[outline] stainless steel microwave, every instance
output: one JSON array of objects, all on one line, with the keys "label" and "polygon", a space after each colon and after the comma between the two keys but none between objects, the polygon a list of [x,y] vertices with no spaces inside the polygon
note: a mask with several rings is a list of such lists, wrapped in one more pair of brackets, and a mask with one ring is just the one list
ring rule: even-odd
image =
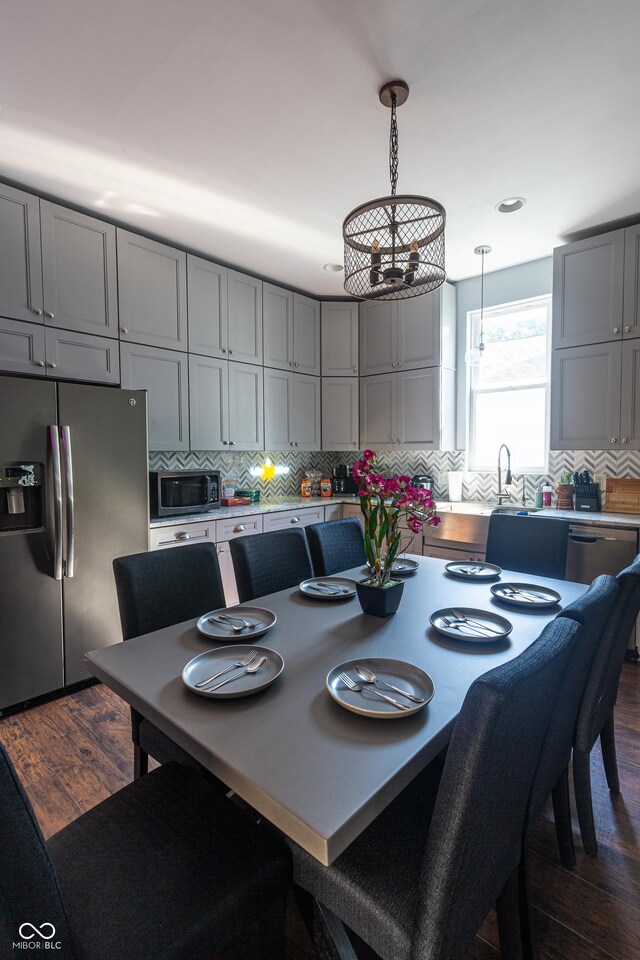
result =
[{"label": "stainless steel microwave", "polygon": [[179,516],[186,514],[203,513],[220,507],[220,472],[208,470],[194,470],[192,471],[176,471],[150,472],[150,499],[151,513],[153,517]]}]

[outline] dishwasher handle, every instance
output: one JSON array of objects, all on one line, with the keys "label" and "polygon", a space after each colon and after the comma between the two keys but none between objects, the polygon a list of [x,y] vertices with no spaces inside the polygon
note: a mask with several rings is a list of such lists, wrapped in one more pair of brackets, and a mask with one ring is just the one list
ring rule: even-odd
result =
[{"label": "dishwasher handle", "polygon": [[569,539],[574,542],[591,544],[602,541],[611,542],[616,542],[616,536],[594,536],[571,534],[569,535]]}]

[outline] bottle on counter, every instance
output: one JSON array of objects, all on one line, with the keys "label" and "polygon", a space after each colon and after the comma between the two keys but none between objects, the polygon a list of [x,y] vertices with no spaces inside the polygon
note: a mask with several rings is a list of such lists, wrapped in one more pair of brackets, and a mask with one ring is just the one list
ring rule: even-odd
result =
[{"label": "bottle on counter", "polygon": [[542,507],[550,507],[552,503],[552,499],[553,489],[549,483],[545,483],[542,488]]},{"label": "bottle on counter", "polygon": [[543,494],[542,485],[540,485],[535,489],[534,502],[534,508],[542,508],[543,504]]}]

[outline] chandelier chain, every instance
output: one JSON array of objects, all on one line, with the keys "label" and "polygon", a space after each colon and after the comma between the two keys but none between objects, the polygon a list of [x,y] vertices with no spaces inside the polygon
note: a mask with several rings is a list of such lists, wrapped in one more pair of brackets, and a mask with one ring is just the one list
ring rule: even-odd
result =
[{"label": "chandelier chain", "polygon": [[396,95],[394,91],[391,94],[391,118],[389,148],[389,165],[391,189],[391,196],[395,196],[396,192],[398,176],[398,131],[396,113]]}]

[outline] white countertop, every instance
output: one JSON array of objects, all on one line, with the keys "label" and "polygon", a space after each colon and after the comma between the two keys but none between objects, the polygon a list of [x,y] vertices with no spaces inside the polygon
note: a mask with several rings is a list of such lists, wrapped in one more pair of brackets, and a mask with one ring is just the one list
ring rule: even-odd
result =
[{"label": "white countertop", "polygon": [[338,503],[358,503],[358,498],[349,496],[311,497],[305,498],[299,497],[266,499],[245,506],[221,507],[210,511],[184,515],[177,517],[151,518],[150,528],[173,526],[193,522],[201,522],[230,519],[258,514],[282,511],[303,509],[308,507],[329,506]]}]

